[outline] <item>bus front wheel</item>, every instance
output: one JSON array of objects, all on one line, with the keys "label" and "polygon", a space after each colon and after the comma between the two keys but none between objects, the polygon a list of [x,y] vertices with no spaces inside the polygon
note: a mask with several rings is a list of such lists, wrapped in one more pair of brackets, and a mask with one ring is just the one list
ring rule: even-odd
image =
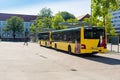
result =
[{"label": "bus front wheel", "polygon": [[40,46],[43,46],[41,44],[41,40],[39,43]]}]

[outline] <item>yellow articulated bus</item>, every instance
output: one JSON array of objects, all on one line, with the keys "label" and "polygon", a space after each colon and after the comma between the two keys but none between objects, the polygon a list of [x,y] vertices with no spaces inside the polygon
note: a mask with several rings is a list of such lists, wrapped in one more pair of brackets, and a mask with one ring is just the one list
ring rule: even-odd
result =
[{"label": "yellow articulated bus", "polygon": [[42,32],[38,34],[39,40],[39,42],[40,46],[51,47],[52,45],[51,32]]},{"label": "yellow articulated bus", "polygon": [[[88,54],[101,53],[105,53],[106,51],[106,36],[105,29],[100,27],[82,27],[78,28],[73,28],[61,30],[57,30],[55,31],[49,32],[49,38],[48,42],[50,43],[50,47],[54,48],[55,49],[66,51],[69,53],[80,54]],[[44,45],[41,43],[40,43],[40,44]],[[41,39],[40,42],[42,41]]]}]

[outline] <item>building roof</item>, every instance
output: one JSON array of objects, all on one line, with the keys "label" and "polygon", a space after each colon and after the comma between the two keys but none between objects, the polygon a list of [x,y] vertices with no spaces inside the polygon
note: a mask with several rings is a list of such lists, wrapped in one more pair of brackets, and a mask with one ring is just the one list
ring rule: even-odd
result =
[{"label": "building roof", "polygon": [[35,20],[37,17],[37,15],[30,15],[18,14],[12,14],[4,13],[0,13],[0,21],[5,21],[13,16],[17,16],[23,18],[25,20],[23,21],[30,22],[31,20]]},{"label": "building roof", "polygon": [[86,15],[82,15],[76,18],[80,21],[83,21],[85,18],[89,18],[91,16],[88,14],[84,14]]}]

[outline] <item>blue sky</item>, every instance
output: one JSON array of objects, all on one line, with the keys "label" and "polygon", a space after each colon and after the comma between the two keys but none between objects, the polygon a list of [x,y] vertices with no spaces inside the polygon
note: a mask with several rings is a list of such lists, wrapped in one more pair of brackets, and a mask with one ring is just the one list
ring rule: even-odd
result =
[{"label": "blue sky", "polygon": [[54,16],[57,12],[62,11],[67,11],[75,15],[76,17],[87,13],[91,14],[90,13],[90,0],[0,0],[0,13],[9,13],[24,14],[33,15],[37,15],[41,9],[45,7],[50,8],[51,8],[52,12],[53,10],[53,14]]}]

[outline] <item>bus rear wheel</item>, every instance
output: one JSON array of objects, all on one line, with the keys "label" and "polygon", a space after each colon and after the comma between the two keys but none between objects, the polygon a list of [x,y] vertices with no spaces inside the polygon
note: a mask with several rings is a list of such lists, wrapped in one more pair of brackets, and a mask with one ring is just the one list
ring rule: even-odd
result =
[{"label": "bus rear wheel", "polygon": [[55,43],[55,50],[57,50],[57,45]]},{"label": "bus rear wheel", "polygon": [[71,54],[71,46],[68,46],[68,54]]}]

